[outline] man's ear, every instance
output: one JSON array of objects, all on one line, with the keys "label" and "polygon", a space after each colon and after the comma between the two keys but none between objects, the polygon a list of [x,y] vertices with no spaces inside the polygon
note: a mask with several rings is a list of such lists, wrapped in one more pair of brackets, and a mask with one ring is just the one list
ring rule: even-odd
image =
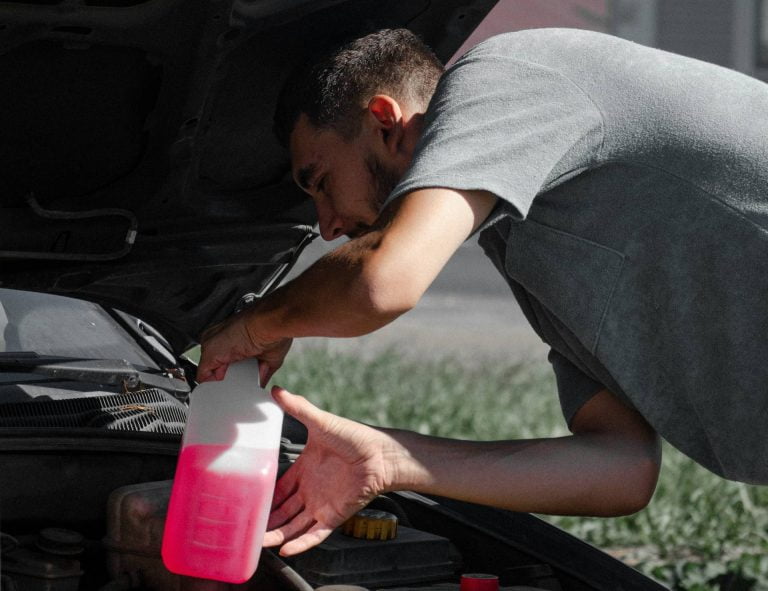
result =
[{"label": "man's ear", "polygon": [[387,95],[375,95],[370,100],[367,107],[367,111],[375,128],[376,133],[379,134],[388,150],[394,153],[398,151],[400,143],[403,137],[403,114],[399,103],[394,99]]}]

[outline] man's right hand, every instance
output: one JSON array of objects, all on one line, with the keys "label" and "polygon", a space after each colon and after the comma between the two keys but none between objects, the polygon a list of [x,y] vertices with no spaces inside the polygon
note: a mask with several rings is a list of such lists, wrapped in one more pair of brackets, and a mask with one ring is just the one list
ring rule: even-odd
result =
[{"label": "man's right hand", "polygon": [[197,372],[197,382],[223,379],[230,363],[253,357],[260,359],[260,384],[264,387],[274,373],[280,368],[293,340],[286,338],[270,341],[255,333],[249,325],[249,310],[246,309],[222,322],[207,329],[201,337],[201,357]]},{"label": "man's right hand", "polygon": [[321,410],[302,397],[294,395],[279,387],[273,387],[272,395],[282,409],[305,425],[308,431],[308,441],[301,455],[276,484],[271,512],[264,540],[264,547],[280,546],[280,555],[288,556],[300,553],[320,543],[337,527],[381,493],[389,490],[391,475],[397,472],[394,468],[403,454],[407,455],[395,439],[384,430],[370,427]]}]

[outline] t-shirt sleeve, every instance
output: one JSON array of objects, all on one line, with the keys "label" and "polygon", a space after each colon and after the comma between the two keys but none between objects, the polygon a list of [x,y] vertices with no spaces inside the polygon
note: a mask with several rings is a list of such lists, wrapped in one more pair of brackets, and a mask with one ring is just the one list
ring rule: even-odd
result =
[{"label": "t-shirt sleeve", "polygon": [[468,53],[443,75],[425,116],[424,131],[416,148],[411,166],[387,199],[387,203],[408,192],[427,187],[446,187],[461,190],[484,190],[495,194],[503,202],[494,214],[501,212],[519,219],[525,218],[535,196],[588,168],[598,155],[602,140],[602,120],[600,112],[588,96],[575,84],[562,74],[551,68],[515,58],[502,36],[482,43]]},{"label": "t-shirt sleeve", "polygon": [[566,422],[570,426],[573,418],[580,408],[590,399],[605,387],[581,371],[563,355],[553,349],[549,353],[548,358],[553,368],[556,378],[557,385],[561,408]]}]

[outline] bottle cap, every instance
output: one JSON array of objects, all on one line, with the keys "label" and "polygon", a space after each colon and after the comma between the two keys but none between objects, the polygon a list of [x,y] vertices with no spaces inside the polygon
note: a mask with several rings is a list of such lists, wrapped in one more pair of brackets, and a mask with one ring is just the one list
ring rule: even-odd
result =
[{"label": "bottle cap", "polygon": [[377,540],[387,540],[394,539],[397,534],[397,518],[394,514],[383,511],[367,509],[363,509],[347,520],[342,526],[342,532],[347,535],[358,539]]},{"label": "bottle cap", "polygon": [[499,591],[499,581],[496,575],[480,573],[470,573],[461,575],[460,587],[460,591]]}]

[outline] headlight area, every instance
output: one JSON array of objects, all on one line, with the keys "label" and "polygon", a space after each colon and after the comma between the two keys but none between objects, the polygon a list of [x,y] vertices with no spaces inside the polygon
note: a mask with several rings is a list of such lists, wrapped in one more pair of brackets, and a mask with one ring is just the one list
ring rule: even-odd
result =
[{"label": "headlight area", "polygon": [[[618,561],[534,517],[404,491],[377,497],[364,511],[338,529],[323,544],[291,559],[282,559],[269,549],[263,549],[256,573],[248,582],[238,585],[192,579],[171,573],[163,565],[160,553],[164,524],[180,440],[178,434],[95,430],[4,428],[0,434],[0,471],[4,480],[0,492],[0,566],[2,591],[181,591],[186,590],[305,591],[349,585],[370,589],[460,591],[461,574],[476,573],[495,575],[502,590],[662,589],[659,585]],[[304,447],[282,439],[279,474],[285,472]]]}]

